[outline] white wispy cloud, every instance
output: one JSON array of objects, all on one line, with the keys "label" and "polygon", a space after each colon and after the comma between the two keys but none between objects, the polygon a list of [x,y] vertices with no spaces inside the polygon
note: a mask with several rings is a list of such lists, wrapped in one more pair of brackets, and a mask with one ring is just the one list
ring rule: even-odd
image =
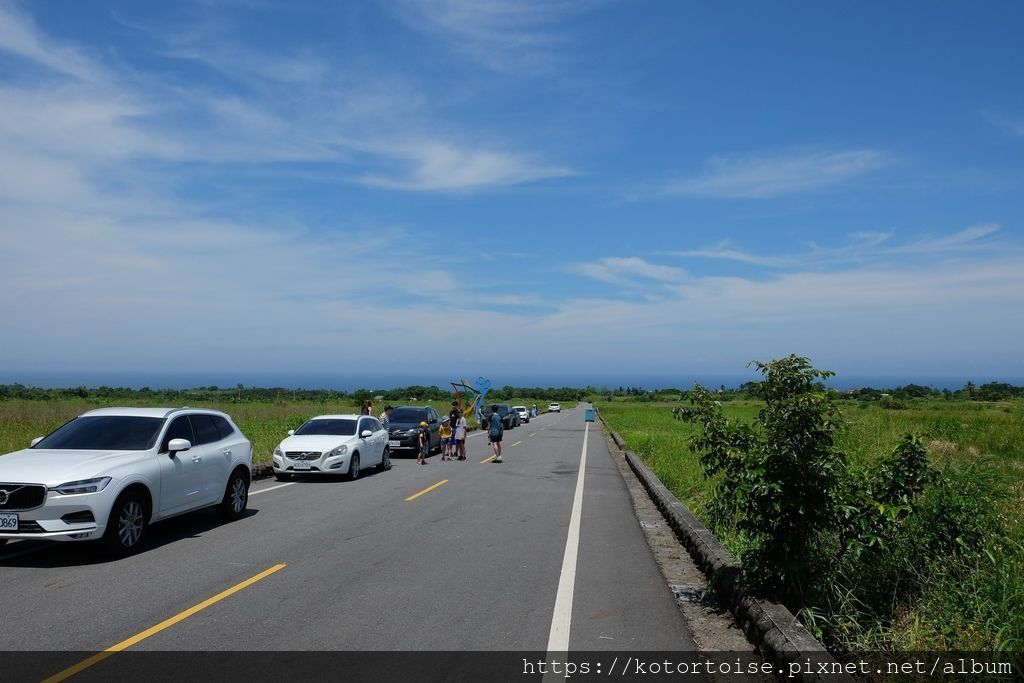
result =
[{"label": "white wispy cloud", "polygon": [[663,188],[663,194],[679,196],[730,198],[769,198],[842,184],[892,163],[889,154],[876,150],[862,149],[858,150],[802,152],[778,155],[761,155],[741,157],[713,157],[706,162],[704,170],[696,176],[674,180]]},{"label": "white wispy cloud", "polygon": [[495,71],[523,73],[548,68],[557,58],[557,50],[566,44],[565,32],[555,32],[554,27],[570,18],[587,12],[606,2],[591,0],[568,1],[557,0],[385,0],[385,4],[406,24],[413,29],[442,37],[450,42],[452,48],[467,55],[479,63]]},{"label": "white wispy cloud", "polygon": [[579,263],[568,266],[568,270],[605,283],[623,285],[631,287],[640,286],[651,282],[662,283],[678,283],[688,278],[686,271],[675,267],[655,264],[638,257],[606,257],[591,262]]},{"label": "white wispy cloud", "polygon": [[670,255],[687,258],[698,258],[733,261],[771,267],[782,267],[790,264],[791,260],[784,257],[777,256],[759,255],[737,248],[729,240],[724,240],[704,248],[666,252]]},{"label": "white wispy cloud", "polygon": [[70,44],[49,38],[12,5],[0,5],[0,47],[44,68],[65,80],[57,83],[9,85],[0,89],[0,150],[24,160],[30,172],[16,180],[21,196],[31,196],[24,187],[48,171],[65,186],[99,177],[132,176],[129,167],[113,168],[111,163],[152,160],[209,164],[228,163],[269,164],[317,162],[322,166],[305,169],[328,181],[355,183],[396,191],[463,193],[540,181],[574,174],[568,166],[551,163],[527,152],[507,152],[515,144],[477,130],[462,130],[447,120],[442,127],[415,84],[386,74],[354,74],[311,50],[273,55],[252,50],[221,25],[176,33],[160,33],[124,22],[124,27],[147,32],[156,53],[173,60],[185,59],[205,64],[236,84],[230,91],[180,84],[169,78],[150,79],[124,65],[104,65]]},{"label": "white wispy cloud", "polygon": [[58,73],[84,81],[98,82],[107,78],[106,70],[96,61],[80,50],[65,44],[59,44],[51,40],[41,32],[31,18],[12,3],[4,1],[0,3],[0,50],[17,56]]},{"label": "white wispy cloud", "polygon": [[1010,133],[1016,136],[1024,138],[1024,118],[1020,117],[1009,116],[1003,113],[992,110],[983,110],[982,115],[989,123]]},{"label": "white wispy cloud", "polygon": [[999,253],[1005,246],[991,239],[1002,227],[997,223],[985,223],[971,226],[951,234],[923,236],[903,241],[895,241],[896,232],[863,231],[850,234],[845,244],[833,246],[810,243],[806,251],[791,253],[760,254],[739,248],[727,240],[703,248],[664,252],[668,255],[679,257],[724,260],[779,269],[792,269],[830,267],[912,256],[949,256],[974,252]]},{"label": "white wispy cloud", "polygon": [[389,189],[420,191],[466,191],[480,188],[522,184],[540,180],[569,176],[575,174],[570,168],[546,165],[537,162],[525,155],[475,148],[468,149],[437,140],[413,140],[398,144],[375,145],[378,150],[387,150],[387,155],[403,161],[409,168],[408,172],[394,175],[367,172],[358,179],[365,185]]}]

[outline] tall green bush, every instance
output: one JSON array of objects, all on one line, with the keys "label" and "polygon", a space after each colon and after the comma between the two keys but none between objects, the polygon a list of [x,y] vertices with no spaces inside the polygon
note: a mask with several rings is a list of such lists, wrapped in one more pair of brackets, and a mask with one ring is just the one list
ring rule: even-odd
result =
[{"label": "tall green bush", "polygon": [[722,521],[731,520],[751,544],[742,561],[749,575],[760,583],[775,585],[790,603],[800,604],[819,571],[831,564],[827,559],[833,551],[823,534],[838,531],[843,507],[840,492],[846,470],[846,456],[835,447],[835,433],[841,421],[831,393],[817,382],[834,373],[814,369],[806,358],[792,355],[787,358],[754,363],[765,379],[756,386],[757,395],[765,401],[753,425],[729,422],[712,393],[697,385],[691,395],[692,407],[684,410],[684,417],[704,428],[691,442],[707,477],[720,477],[710,506],[714,517]]}]

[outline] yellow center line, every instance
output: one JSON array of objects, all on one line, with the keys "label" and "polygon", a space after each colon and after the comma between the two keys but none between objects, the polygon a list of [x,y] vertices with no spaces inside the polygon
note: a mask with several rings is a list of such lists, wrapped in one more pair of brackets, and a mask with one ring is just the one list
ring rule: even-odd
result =
[{"label": "yellow center line", "polygon": [[172,617],[152,627],[114,645],[95,655],[46,679],[41,683],[57,683],[71,677],[92,666],[102,661],[113,654],[124,650],[182,621],[204,609],[285,568],[287,564],[281,563],[274,566]]},{"label": "yellow center line", "polygon": [[450,480],[445,479],[438,482],[405,499],[406,502],[411,501],[441,486]]},{"label": "yellow center line", "polygon": [[481,464],[490,462],[492,460],[497,456],[493,455],[489,457],[481,461],[480,460]]},{"label": "yellow center line", "polygon": [[514,443],[509,447],[514,447],[519,445],[523,442],[522,441],[518,441]]}]

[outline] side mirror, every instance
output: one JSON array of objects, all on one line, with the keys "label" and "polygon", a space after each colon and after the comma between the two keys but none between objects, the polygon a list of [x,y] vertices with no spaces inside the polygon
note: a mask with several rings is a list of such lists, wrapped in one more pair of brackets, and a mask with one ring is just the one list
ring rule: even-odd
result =
[{"label": "side mirror", "polygon": [[41,441],[42,441],[44,437],[35,437],[30,443],[30,447],[34,447]]},{"label": "side mirror", "polygon": [[187,439],[179,438],[169,440],[168,447],[170,457],[174,457],[176,453],[190,449],[192,445]]},{"label": "side mirror", "polygon": [[436,418],[431,418],[429,421],[430,424],[436,424],[438,423],[438,419]]},{"label": "side mirror", "polygon": [[369,438],[373,436],[373,431],[371,430],[368,429],[364,430],[360,433],[360,438],[365,439]]},{"label": "side mirror", "polygon": [[294,435],[295,431],[294,429],[291,429],[287,431],[287,434],[290,436]]}]

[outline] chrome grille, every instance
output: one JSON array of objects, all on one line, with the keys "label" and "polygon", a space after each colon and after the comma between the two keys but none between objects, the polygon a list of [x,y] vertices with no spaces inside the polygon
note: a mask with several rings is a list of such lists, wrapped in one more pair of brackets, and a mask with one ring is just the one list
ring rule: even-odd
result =
[{"label": "chrome grille", "polygon": [[285,452],[286,457],[294,461],[307,461],[318,460],[322,454],[321,452],[302,452],[294,451],[294,452]]},{"label": "chrome grille", "polygon": [[29,484],[5,483],[0,483],[0,510],[6,511],[11,510],[26,510],[41,506],[46,498],[47,490],[45,486]]}]

